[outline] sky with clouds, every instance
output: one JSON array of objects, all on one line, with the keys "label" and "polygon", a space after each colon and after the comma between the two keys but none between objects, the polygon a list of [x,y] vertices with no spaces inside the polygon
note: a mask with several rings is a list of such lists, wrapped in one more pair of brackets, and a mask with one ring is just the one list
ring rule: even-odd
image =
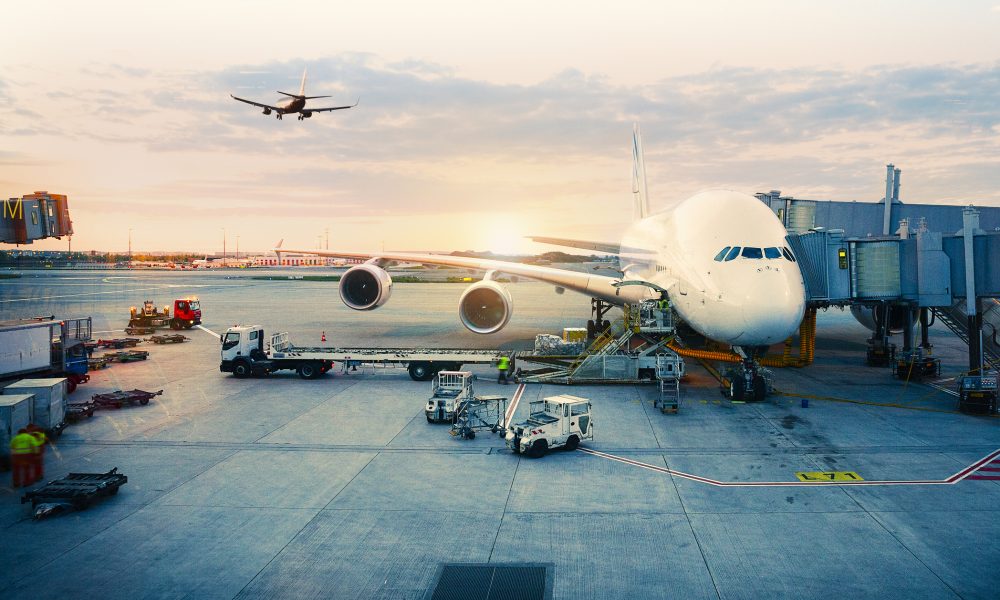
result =
[{"label": "sky with clouds", "polygon": [[[885,162],[902,167],[903,202],[1000,205],[1000,4],[988,2],[621,2],[462,2],[297,3],[291,8],[253,1],[208,3],[60,2],[19,3],[4,10],[11,27],[0,39],[0,196],[11,197],[42,189],[68,194],[76,232],[73,249],[124,249],[131,229],[136,250],[220,251],[224,230],[230,248],[265,250],[284,237],[286,246],[313,247],[328,228],[331,248],[362,249],[539,251],[521,238],[531,234],[615,240],[630,218],[631,122],[642,126],[652,204],[661,209],[702,189],[720,187],[752,193],[777,188],[803,198],[874,201],[883,195]],[[308,94],[332,94],[318,105],[362,102],[350,110],[280,121],[230,99],[230,94],[274,103],[277,89],[295,93],[304,67],[309,67]],[[65,242],[45,241],[32,248],[65,248]]]}]

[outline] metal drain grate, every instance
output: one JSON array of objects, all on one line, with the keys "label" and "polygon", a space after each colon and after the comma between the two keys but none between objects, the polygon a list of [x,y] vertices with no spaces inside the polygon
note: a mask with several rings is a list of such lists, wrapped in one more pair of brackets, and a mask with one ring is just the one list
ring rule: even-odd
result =
[{"label": "metal drain grate", "polygon": [[475,563],[457,563],[440,565],[431,593],[426,597],[430,600],[550,600],[552,596],[552,564],[525,563],[515,564]]}]

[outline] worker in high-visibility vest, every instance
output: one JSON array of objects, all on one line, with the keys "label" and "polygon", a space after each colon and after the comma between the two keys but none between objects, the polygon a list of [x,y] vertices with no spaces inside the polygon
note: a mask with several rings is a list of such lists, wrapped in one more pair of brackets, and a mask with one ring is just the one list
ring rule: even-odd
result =
[{"label": "worker in high-visibility vest", "polygon": [[32,466],[32,483],[44,478],[44,462],[45,446],[48,441],[44,430],[30,423],[26,430],[34,439],[34,451],[31,458]]},{"label": "worker in high-visibility vest", "polygon": [[23,428],[11,439],[10,446],[12,474],[12,487],[18,487],[27,486],[34,482],[32,460],[37,439]]},{"label": "worker in high-visibility vest", "polygon": [[501,356],[498,361],[497,367],[498,369],[498,384],[506,384],[509,371],[510,363],[509,357],[505,356]]}]

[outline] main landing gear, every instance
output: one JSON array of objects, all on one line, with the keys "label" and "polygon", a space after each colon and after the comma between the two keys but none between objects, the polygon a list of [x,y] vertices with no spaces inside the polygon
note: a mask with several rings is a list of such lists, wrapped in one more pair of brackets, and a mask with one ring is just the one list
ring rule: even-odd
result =
[{"label": "main landing gear", "polygon": [[740,365],[730,370],[726,375],[729,382],[729,388],[723,392],[733,401],[752,402],[759,402],[764,400],[768,392],[768,384],[756,359],[757,352],[747,353],[742,347],[734,347],[734,349],[742,358]]},{"label": "main landing gear", "polygon": [[587,335],[588,341],[592,341],[602,332],[607,330],[611,325],[610,321],[604,318],[605,314],[614,306],[598,298],[592,298],[592,319],[588,320],[587,325]]}]

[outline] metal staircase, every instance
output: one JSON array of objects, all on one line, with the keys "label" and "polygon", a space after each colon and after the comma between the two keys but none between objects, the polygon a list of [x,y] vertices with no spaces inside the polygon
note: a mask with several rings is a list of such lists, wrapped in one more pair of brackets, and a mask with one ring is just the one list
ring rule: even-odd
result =
[{"label": "metal staircase", "polygon": [[[1000,347],[997,343],[998,333],[997,326],[1000,319],[1000,302],[990,298],[983,312],[983,358],[988,362],[996,364],[1000,361]],[[940,321],[968,346],[969,340],[969,334],[967,318],[965,311],[965,300],[961,299],[949,307],[936,307],[932,309],[936,319]]]}]

